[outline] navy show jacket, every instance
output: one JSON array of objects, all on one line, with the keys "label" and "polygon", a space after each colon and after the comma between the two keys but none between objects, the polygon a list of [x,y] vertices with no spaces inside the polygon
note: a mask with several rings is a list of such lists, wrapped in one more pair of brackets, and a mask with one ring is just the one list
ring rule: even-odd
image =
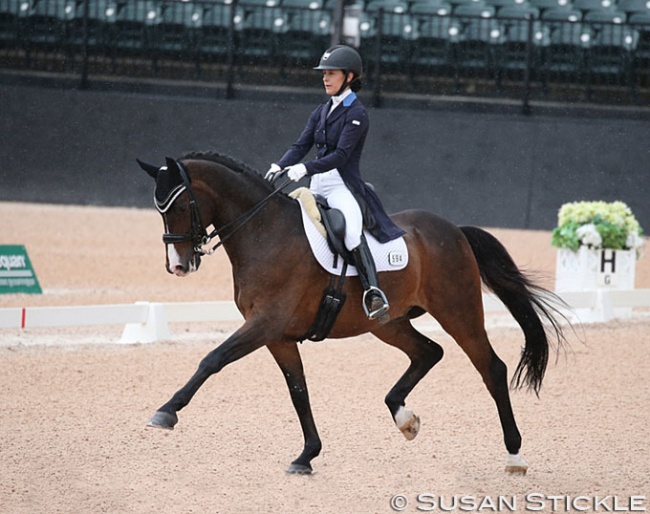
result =
[{"label": "navy show jacket", "polygon": [[316,156],[314,160],[304,162],[309,176],[337,168],[341,178],[353,194],[362,209],[365,228],[378,240],[384,243],[401,236],[405,233],[387,215],[378,196],[362,179],[360,168],[360,161],[369,127],[368,115],[364,106],[354,93],[350,93],[328,116],[331,100],[315,109],[310,116],[304,129],[297,141],[292,145],[277,163],[282,168],[299,163],[308,153],[315,144]]}]

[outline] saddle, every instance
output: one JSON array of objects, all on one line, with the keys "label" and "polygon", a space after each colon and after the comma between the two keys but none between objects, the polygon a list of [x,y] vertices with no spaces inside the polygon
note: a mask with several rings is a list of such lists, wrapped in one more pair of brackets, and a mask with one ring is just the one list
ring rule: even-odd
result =
[{"label": "saddle", "polygon": [[320,195],[315,195],[305,188],[300,188],[291,193],[290,196],[301,201],[307,210],[310,216],[316,220],[318,227],[322,227],[328,245],[334,256],[334,267],[337,267],[336,260],[339,256],[349,265],[353,265],[352,257],[350,252],[346,247],[344,243],[346,225],[346,221],[343,214],[340,210],[332,208],[328,205],[326,198]]}]

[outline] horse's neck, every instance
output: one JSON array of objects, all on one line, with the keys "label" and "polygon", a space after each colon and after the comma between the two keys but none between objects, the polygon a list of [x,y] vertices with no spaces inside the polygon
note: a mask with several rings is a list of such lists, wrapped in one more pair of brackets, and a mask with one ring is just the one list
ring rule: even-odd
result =
[{"label": "horse's neck", "polygon": [[226,238],[224,246],[233,267],[233,273],[243,272],[250,267],[254,267],[275,258],[280,253],[296,247],[292,237],[299,237],[302,232],[302,225],[299,208],[297,204],[278,194],[268,200],[266,204],[255,214],[252,213],[271,192],[257,184],[248,182],[248,178],[244,176],[214,185],[213,190],[219,193],[215,197],[215,218],[211,222],[217,229],[230,224],[230,229],[220,236]]}]

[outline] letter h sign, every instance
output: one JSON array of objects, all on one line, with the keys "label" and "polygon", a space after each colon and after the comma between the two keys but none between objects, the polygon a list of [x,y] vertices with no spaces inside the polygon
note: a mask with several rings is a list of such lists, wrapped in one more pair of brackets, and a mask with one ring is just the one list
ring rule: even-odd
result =
[{"label": "letter h sign", "polygon": [[600,253],[600,262],[597,282],[599,287],[609,287],[616,286],[617,281],[616,268],[616,250],[604,249]]}]

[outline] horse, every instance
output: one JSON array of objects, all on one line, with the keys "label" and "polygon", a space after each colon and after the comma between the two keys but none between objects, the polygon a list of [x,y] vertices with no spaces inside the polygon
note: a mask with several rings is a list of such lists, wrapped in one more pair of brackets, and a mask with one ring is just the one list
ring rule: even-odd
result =
[{"label": "horse", "polygon": [[[155,181],[154,200],[165,224],[166,270],[180,278],[198,270],[203,256],[222,245],[231,263],[235,302],[244,319],[243,325],[202,359],[192,377],[149,420],[146,426],[172,430],[178,421],[178,411],[186,407],[204,382],[226,366],[265,346],[283,373],[303,433],[304,449],[285,471],[294,474],[311,474],[313,459],[319,455],[322,446],[312,412],[298,344],[309,330],[320,304],[320,295],[332,277],[314,260],[304,230],[299,203],[263,178],[260,173],[231,157],[214,152],[193,152],[176,159],[167,157],[164,167],[137,161]],[[404,270],[379,273],[379,284],[390,300],[390,319],[384,323],[366,318],[361,301],[363,290],[357,277],[350,277],[342,287],[347,299],[330,331],[328,338],[348,338],[369,333],[406,354],[411,363],[384,398],[396,426],[409,441],[418,435],[421,420],[405,403],[406,398],[422,378],[443,358],[443,347],[415,329],[410,321],[428,312],[466,353],[496,404],[506,450],[506,472],[525,474],[528,466],[520,453],[522,438],[515,421],[508,390],[527,387],[539,395],[552,345],[559,349],[564,341],[555,294],[541,287],[519,269],[503,245],[492,235],[479,227],[458,226],[426,210],[406,210],[390,216],[402,228],[410,259]],[[482,285],[496,294],[520,326],[526,342],[509,385],[506,364],[494,352],[485,330]],[[219,242],[210,249],[209,242],[218,236]],[[207,228],[217,227],[208,235]]]}]

